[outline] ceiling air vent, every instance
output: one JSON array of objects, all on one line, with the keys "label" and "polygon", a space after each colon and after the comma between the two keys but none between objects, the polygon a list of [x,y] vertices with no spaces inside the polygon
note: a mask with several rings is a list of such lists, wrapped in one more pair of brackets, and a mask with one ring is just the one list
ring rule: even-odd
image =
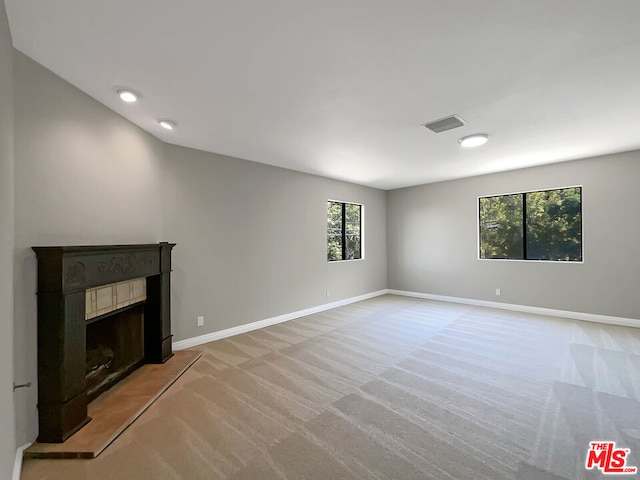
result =
[{"label": "ceiling air vent", "polygon": [[460,127],[464,125],[465,121],[456,115],[453,115],[437,120],[423,124],[427,128],[435,133],[439,133]]}]

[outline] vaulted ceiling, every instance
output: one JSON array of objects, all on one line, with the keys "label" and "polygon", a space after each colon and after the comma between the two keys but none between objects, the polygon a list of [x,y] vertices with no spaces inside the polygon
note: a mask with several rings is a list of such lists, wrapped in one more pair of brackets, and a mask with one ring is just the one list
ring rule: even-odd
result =
[{"label": "vaulted ceiling", "polygon": [[[56,0],[5,0],[15,47],[140,127],[167,142],[386,189],[500,171],[640,148],[640,3],[636,0],[455,0],[451,1],[365,0],[235,0]],[[462,127],[436,135],[420,124],[456,113],[468,123]],[[489,143],[475,149],[462,149],[456,140],[471,133],[489,133]],[[143,94],[136,104],[125,104],[113,93],[116,86],[128,86]],[[164,131],[157,123],[158,118],[170,118],[179,124],[173,132]]]}]

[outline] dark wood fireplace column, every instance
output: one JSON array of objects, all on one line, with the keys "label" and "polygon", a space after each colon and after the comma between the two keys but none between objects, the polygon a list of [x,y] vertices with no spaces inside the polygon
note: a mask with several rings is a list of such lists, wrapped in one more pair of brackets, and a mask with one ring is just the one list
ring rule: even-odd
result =
[{"label": "dark wood fireplace column", "polygon": [[60,444],[89,421],[87,414],[86,367],[86,289],[142,277],[146,277],[147,298],[144,305],[144,341],[145,363],[163,363],[172,356],[171,345],[170,282],[172,244],[164,242],[157,244],[97,246],[33,247],[38,259],[38,382],[39,442]]},{"label": "dark wood fireplace column", "polygon": [[158,275],[148,276],[146,281],[147,299],[144,312],[145,350],[145,363],[164,363],[173,355],[172,350],[171,317],[170,296],[171,250],[175,244],[165,243],[160,245],[159,255],[160,259],[160,271]]}]

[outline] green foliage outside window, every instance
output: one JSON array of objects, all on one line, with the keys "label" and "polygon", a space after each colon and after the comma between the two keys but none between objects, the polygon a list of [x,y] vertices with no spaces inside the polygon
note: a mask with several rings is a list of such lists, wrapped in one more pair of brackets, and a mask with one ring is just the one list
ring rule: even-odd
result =
[{"label": "green foliage outside window", "polygon": [[523,217],[522,213],[523,203],[523,198],[521,194],[480,198],[480,258],[523,258],[523,230],[522,225]]},{"label": "green foliage outside window", "polygon": [[327,255],[328,261],[360,259],[362,256],[362,239],[361,224],[362,207],[361,205],[329,201],[327,205]]},{"label": "green foliage outside window", "polygon": [[582,261],[582,227],[581,186],[559,189],[479,198],[480,218],[480,258],[491,258],[564,261]]}]

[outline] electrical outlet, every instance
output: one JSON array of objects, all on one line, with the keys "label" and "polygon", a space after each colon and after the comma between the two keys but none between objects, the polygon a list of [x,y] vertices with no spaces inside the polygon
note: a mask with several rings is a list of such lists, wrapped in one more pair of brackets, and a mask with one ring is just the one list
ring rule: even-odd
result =
[{"label": "electrical outlet", "polygon": [[495,291],[495,295],[497,296],[501,296],[501,290],[500,288],[496,288]]},{"label": "electrical outlet", "polygon": [[198,316],[197,319],[197,326],[200,327],[204,326],[204,316]]},{"label": "electrical outlet", "polygon": [[330,290],[327,289],[326,292],[326,296],[327,298],[330,297]]}]

